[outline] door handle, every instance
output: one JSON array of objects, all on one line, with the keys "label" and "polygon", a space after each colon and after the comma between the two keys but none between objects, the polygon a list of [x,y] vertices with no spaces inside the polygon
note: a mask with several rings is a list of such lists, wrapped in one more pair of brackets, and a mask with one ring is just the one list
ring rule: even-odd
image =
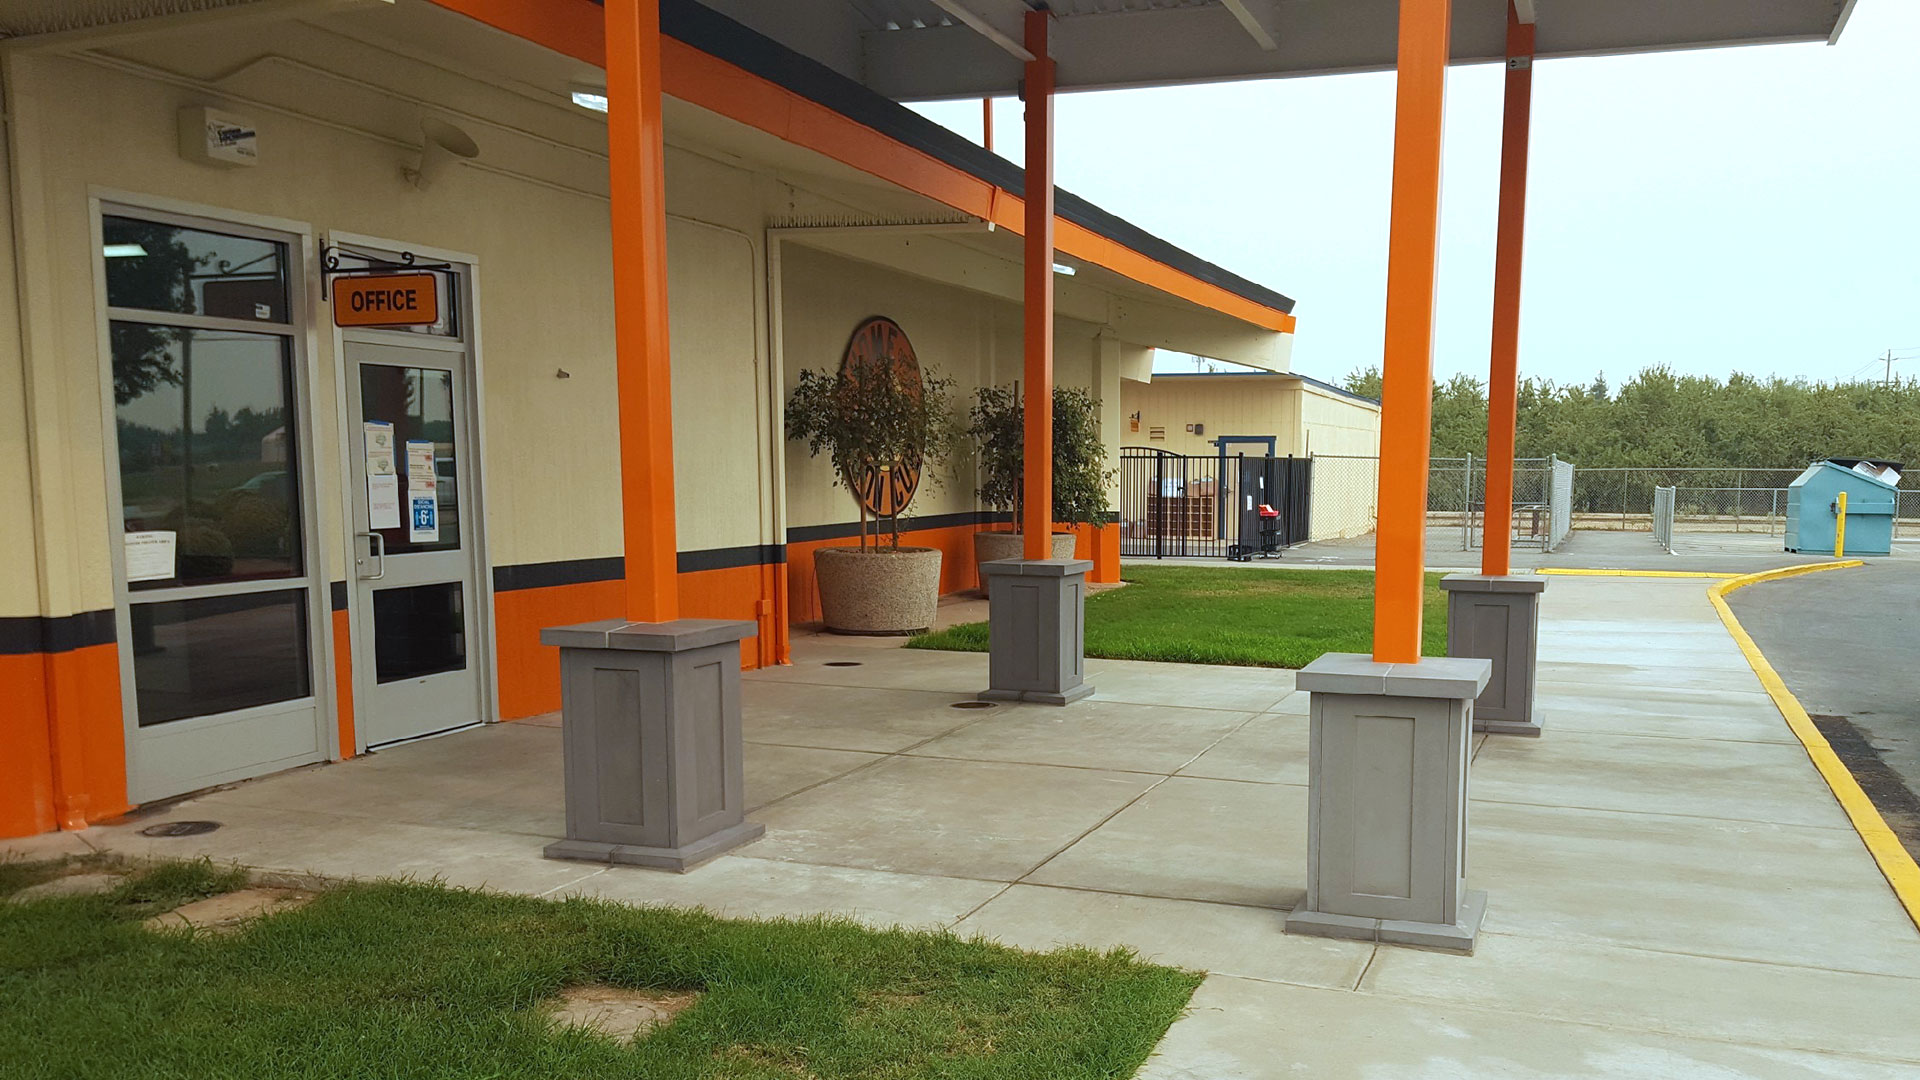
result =
[{"label": "door handle", "polygon": [[[378,558],[378,572],[370,575],[360,575],[360,580],[378,580],[384,577],[384,566],[385,554],[384,536],[377,532],[370,531],[355,534],[369,539],[368,558]],[[359,560],[363,565],[366,560]]]}]

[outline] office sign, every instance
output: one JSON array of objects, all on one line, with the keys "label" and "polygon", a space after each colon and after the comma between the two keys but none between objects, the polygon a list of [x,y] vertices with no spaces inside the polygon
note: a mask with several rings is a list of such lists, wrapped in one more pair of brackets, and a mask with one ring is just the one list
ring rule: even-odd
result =
[{"label": "office sign", "polygon": [[439,320],[438,302],[435,275],[429,272],[403,273],[340,277],[333,282],[333,308],[335,325],[342,327],[366,327],[430,325]]}]

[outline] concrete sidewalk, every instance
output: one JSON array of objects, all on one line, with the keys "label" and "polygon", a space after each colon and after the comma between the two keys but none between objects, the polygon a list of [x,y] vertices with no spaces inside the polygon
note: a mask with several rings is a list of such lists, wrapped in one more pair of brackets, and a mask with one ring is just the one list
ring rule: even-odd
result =
[{"label": "concrete sidewalk", "polygon": [[[1477,955],[1284,936],[1284,914],[1304,888],[1306,703],[1286,671],[1089,661],[1096,697],[1069,707],[956,708],[984,683],[985,657],[799,641],[795,665],[747,676],[748,800],[768,837],[687,876],[542,860],[538,851],[560,829],[559,732],[536,723],[499,725],[232,787],[130,823],[29,843],[26,847],[87,846],[142,855],[200,855],[329,876],[410,874],[519,892],[706,906],[736,916],[846,912],[875,923],[949,927],[1027,947],[1129,944],[1153,958],[1212,973],[1142,1074],[1146,1077],[1499,1077],[1893,1078],[1920,1075],[1920,937],[1710,608],[1699,580],[1557,579],[1543,602],[1542,738],[1476,741],[1469,876],[1492,897]],[[198,818],[224,823],[201,837],[152,839],[137,830],[160,821]]]}]

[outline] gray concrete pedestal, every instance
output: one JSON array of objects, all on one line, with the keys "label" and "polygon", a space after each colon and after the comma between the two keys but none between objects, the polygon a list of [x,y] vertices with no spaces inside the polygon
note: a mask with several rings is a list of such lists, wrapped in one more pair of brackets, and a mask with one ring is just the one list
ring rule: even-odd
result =
[{"label": "gray concrete pedestal", "polygon": [[1084,631],[1085,579],[1093,562],[1079,559],[1005,560],[982,562],[979,569],[986,579],[989,602],[990,662],[989,689],[977,695],[981,700],[1034,702],[1063,705],[1090,695],[1094,688],[1084,680]]},{"label": "gray concrete pedestal", "polygon": [[545,847],[546,857],[607,862],[683,871],[763,835],[765,826],[745,821],[739,641],[757,632],[753,622],[685,619],[660,624],[610,620],[542,630],[541,643],[561,648],[566,837]]},{"label": "gray concrete pedestal", "polygon": [[1493,666],[1491,679],[1475,703],[1475,731],[1537,737],[1543,729],[1534,707],[1537,664],[1538,602],[1547,582],[1538,577],[1455,574],[1444,577],[1441,584],[1448,595],[1448,656],[1491,659]]},{"label": "gray concrete pedestal", "polygon": [[1298,672],[1296,687],[1310,692],[1309,832],[1306,898],[1285,922],[1288,933],[1382,941],[1471,952],[1486,905],[1486,894],[1466,890],[1469,745],[1475,699],[1491,678],[1491,663],[1485,659],[1431,658],[1416,664],[1384,664],[1357,654],[1326,654]]}]

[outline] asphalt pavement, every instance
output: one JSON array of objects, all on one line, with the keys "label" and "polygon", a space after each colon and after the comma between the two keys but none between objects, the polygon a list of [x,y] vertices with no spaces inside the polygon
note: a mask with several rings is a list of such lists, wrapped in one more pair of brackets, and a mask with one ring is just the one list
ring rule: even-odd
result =
[{"label": "asphalt pavement", "polygon": [[1740,621],[1810,715],[1908,849],[1920,859],[1920,559],[1895,557],[1869,560],[1865,566],[1755,584],[1730,594],[1727,599]]}]

